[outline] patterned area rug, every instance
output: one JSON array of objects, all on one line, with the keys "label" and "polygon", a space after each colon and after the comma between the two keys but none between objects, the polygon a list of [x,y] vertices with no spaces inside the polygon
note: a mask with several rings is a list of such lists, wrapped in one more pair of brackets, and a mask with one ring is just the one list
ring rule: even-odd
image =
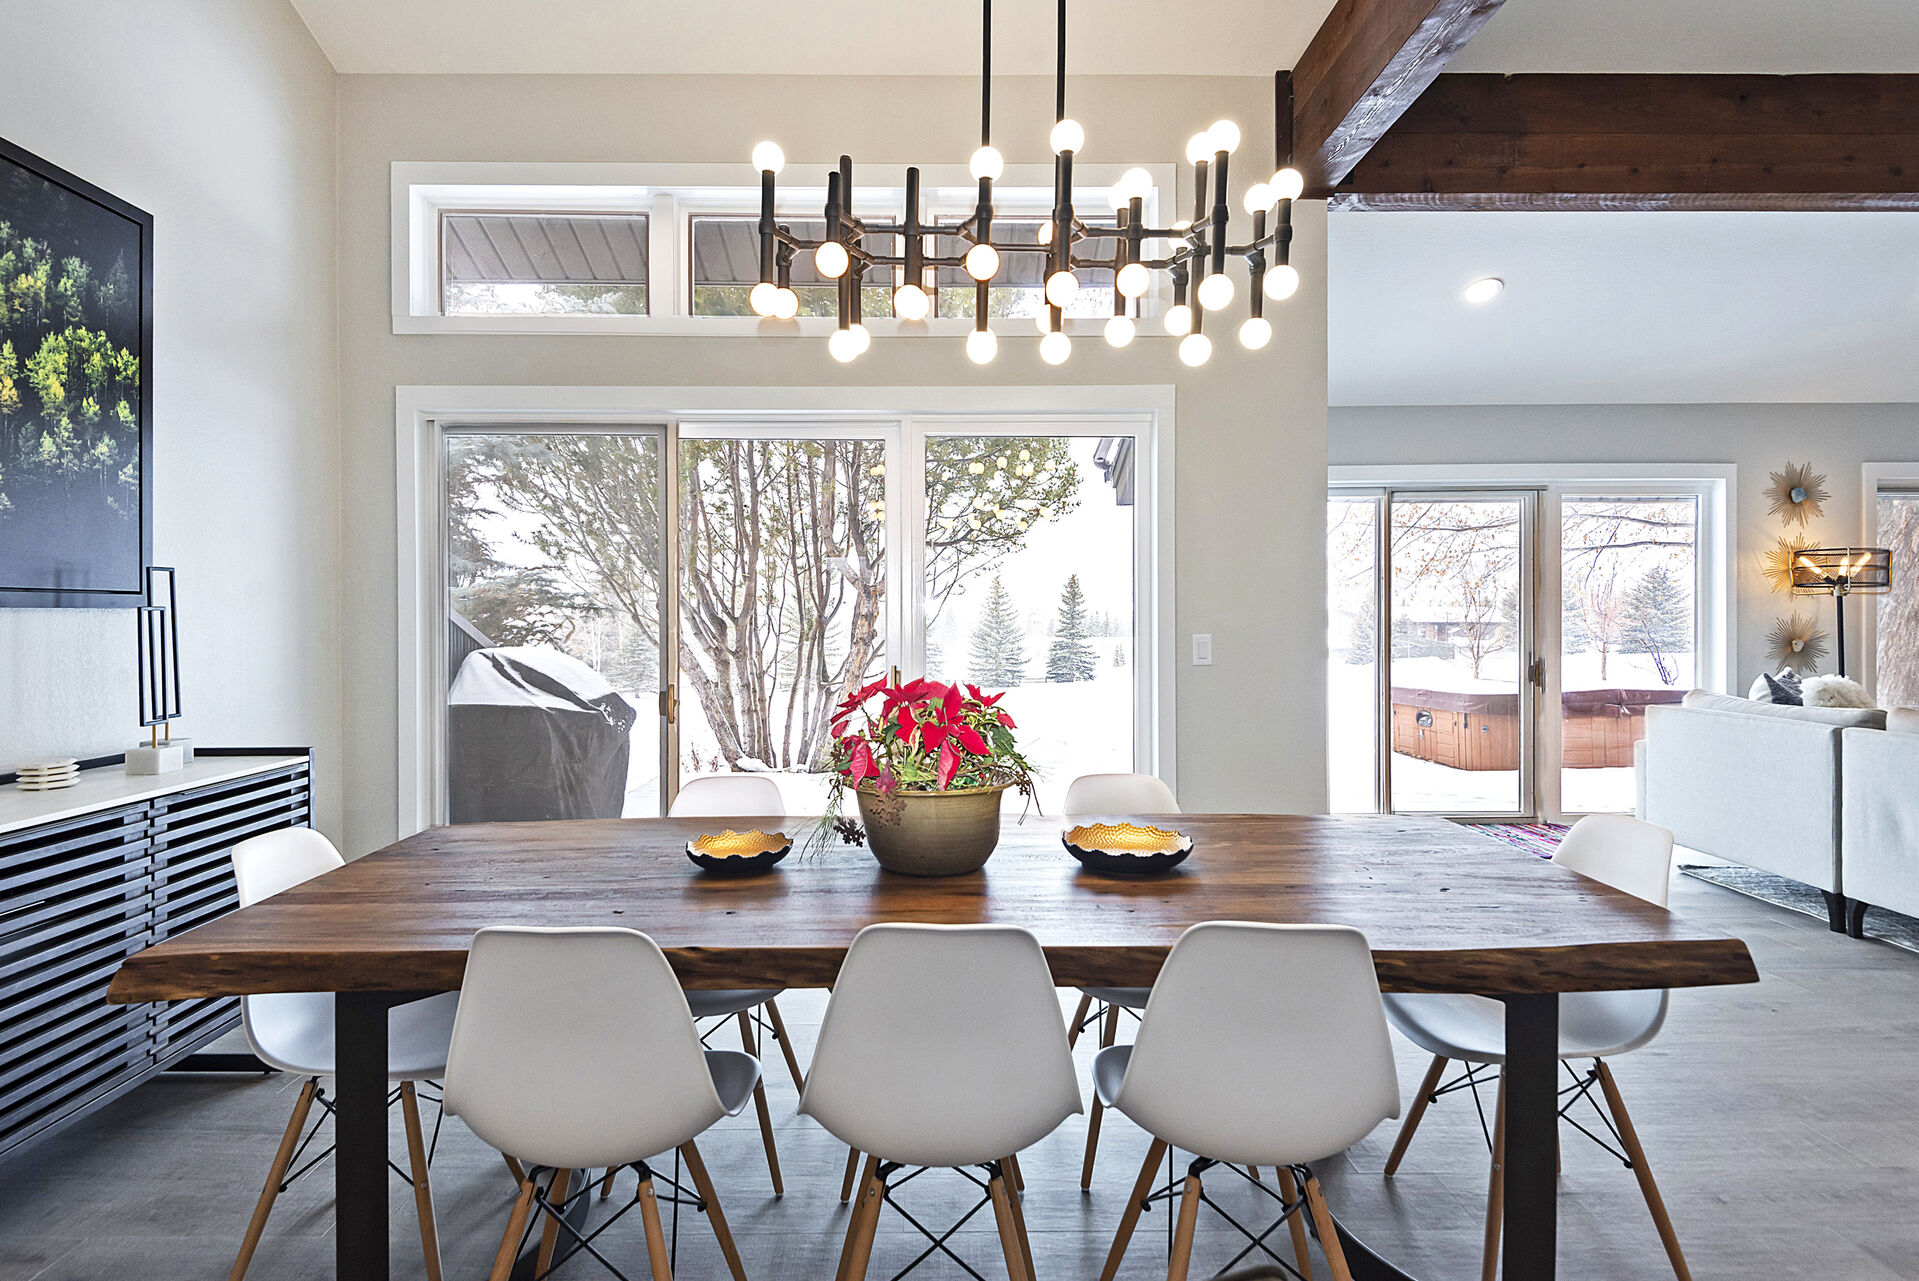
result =
[{"label": "patterned area rug", "polygon": [[[1681,871],[1696,878],[1734,891],[1755,899],[1826,922],[1828,916],[1823,896],[1816,889],[1776,875],[1740,866],[1681,864]],[[1866,937],[1882,941],[1919,954],[1919,920],[1874,906],[1866,914],[1864,929]]]},{"label": "patterned area rug", "polygon": [[1469,824],[1487,836],[1545,858],[1551,858],[1568,829],[1566,825],[1541,823],[1523,824],[1489,824]]}]

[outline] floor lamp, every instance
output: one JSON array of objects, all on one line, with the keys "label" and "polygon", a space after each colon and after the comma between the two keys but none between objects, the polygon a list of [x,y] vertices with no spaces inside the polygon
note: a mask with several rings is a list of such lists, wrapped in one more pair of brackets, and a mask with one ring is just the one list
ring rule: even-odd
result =
[{"label": "floor lamp", "polygon": [[1886,594],[1891,587],[1891,551],[1884,548],[1813,548],[1797,553],[1793,562],[1791,592],[1795,595],[1831,595],[1835,602],[1838,675],[1846,675],[1845,598],[1853,594]]}]

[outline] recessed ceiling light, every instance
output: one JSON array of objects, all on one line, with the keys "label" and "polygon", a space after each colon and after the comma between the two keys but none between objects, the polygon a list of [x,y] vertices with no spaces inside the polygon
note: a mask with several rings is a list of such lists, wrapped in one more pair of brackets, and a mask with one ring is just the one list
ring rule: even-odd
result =
[{"label": "recessed ceiling light", "polygon": [[1488,303],[1498,296],[1504,289],[1503,279],[1496,277],[1486,277],[1475,280],[1465,287],[1463,296],[1467,302],[1478,305]]}]

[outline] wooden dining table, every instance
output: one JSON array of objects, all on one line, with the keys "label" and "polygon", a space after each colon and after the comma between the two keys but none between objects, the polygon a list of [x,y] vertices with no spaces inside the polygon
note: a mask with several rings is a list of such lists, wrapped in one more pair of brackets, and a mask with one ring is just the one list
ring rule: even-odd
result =
[{"label": "wooden dining table", "polygon": [[[1510,1281],[1550,1281],[1556,1268],[1557,1004],[1565,992],[1755,983],[1758,974],[1743,942],[1451,822],[1411,818],[1280,815],[1126,816],[1175,828],[1193,839],[1191,859],[1163,876],[1120,879],[1083,870],[1062,848],[1059,820],[1010,815],[997,850],[982,872],[930,880],[883,872],[864,851],[839,842],[794,855],[766,875],[733,880],[701,873],[683,853],[690,838],[722,827],[715,819],[646,819],[435,827],[126,959],[112,982],[110,1000],[132,1002],[294,991],[336,991],[336,1275],[343,1281],[383,1281],[388,1275],[386,1080],[388,1008],[459,987],[472,934],[487,925],[624,926],[650,934],[690,988],[828,987],[858,930],[880,921],[1017,924],[1038,936],[1059,986],[1149,987],[1181,931],[1204,920],[1350,924],[1367,934],[1383,991],[1477,993],[1505,1003],[1508,1059],[1504,1275]],[[818,820],[768,815],[727,820],[724,826],[806,834]],[[1356,1252],[1355,1276],[1403,1276],[1366,1252]]]}]

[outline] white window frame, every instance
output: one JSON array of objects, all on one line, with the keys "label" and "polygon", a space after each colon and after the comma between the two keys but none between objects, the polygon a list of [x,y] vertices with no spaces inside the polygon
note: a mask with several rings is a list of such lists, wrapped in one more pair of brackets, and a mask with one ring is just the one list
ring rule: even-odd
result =
[{"label": "white window frame", "polygon": [[[1726,693],[1736,659],[1736,576],[1732,559],[1730,513],[1736,509],[1737,467],[1733,464],[1601,464],[1329,465],[1328,490],[1537,489],[1536,586],[1560,581],[1562,505],[1566,497],[1640,497],[1663,488],[1675,497],[1695,497],[1699,500],[1696,667],[1695,678],[1700,688]],[[1534,609],[1533,652],[1545,662],[1546,684],[1535,698],[1535,760],[1558,763],[1562,755],[1561,721],[1543,710],[1561,705],[1561,620],[1559,611]],[[1533,771],[1537,816],[1543,821],[1563,821],[1573,816],[1562,809],[1560,772],[1557,766]],[[1381,752],[1390,751],[1390,741],[1381,741]]]},{"label": "white window frame", "polygon": [[[1882,491],[1919,493],[1919,462],[1867,462],[1862,467],[1861,541],[1859,547],[1878,546],[1877,502]],[[1878,595],[1860,597],[1862,606],[1858,620],[1858,642],[1860,649],[1856,666],[1862,685],[1877,694],[1878,608]],[[1919,573],[1919,566],[1894,565],[1895,575]]]},{"label": "white window frame", "polygon": [[1165,384],[1115,387],[817,388],[405,386],[396,388],[397,830],[402,837],[444,822],[445,642],[443,440],[447,426],[461,430],[664,426],[669,444],[680,436],[804,437],[825,430],[887,441],[887,651],[905,671],[923,664],[923,566],[906,532],[924,526],[923,441],[928,435],[1132,435],[1135,439],[1135,653],[1135,757],[1138,767],[1177,788],[1173,592],[1174,390]]},{"label": "white window frame", "polygon": [[[648,334],[746,337],[773,332],[826,337],[836,323],[829,317],[803,317],[791,322],[765,322],[756,317],[711,317],[690,315],[688,218],[693,215],[758,212],[759,175],[747,164],[668,164],[393,162],[390,169],[392,326],[394,334]],[[647,315],[560,315],[446,316],[441,305],[440,219],[443,212],[541,211],[547,213],[649,211]],[[1051,211],[1052,168],[1045,165],[1009,165],[994,191],[998,213],[1021,217]],[[922,166],[922,192],[929,219],[964,217],[972,211],[978,188],[963,164]],[[862,164],[856,169],[855,206],[868,217],[896,216],[903,199],[903,164]],[[788,164],[781,174],[780,209],[791,217],[823,207],[829,164]],[[1074,205],[1105,214],[1108,190],[1131,165],[1085,164],[1075,166]],[[934,318],[907,323],[885,315],[864,322],[875,338],[906,334],[965,334],[973,328],[972,320]],[[1165,164],[1144,166],[1155,181],[1145,203],[1149,224],[1176,204],[1177,167]],[[1067,319],[1068,333],[1095,334],[1103,329],[1105,317]],[[1164,304],[1167,282],[1157,278],[1155,290],[1142,300],[1142,313],[1152,315]],[[1030,333],[1032,321],[1012,318],[990,322],[996,333]]]}]

